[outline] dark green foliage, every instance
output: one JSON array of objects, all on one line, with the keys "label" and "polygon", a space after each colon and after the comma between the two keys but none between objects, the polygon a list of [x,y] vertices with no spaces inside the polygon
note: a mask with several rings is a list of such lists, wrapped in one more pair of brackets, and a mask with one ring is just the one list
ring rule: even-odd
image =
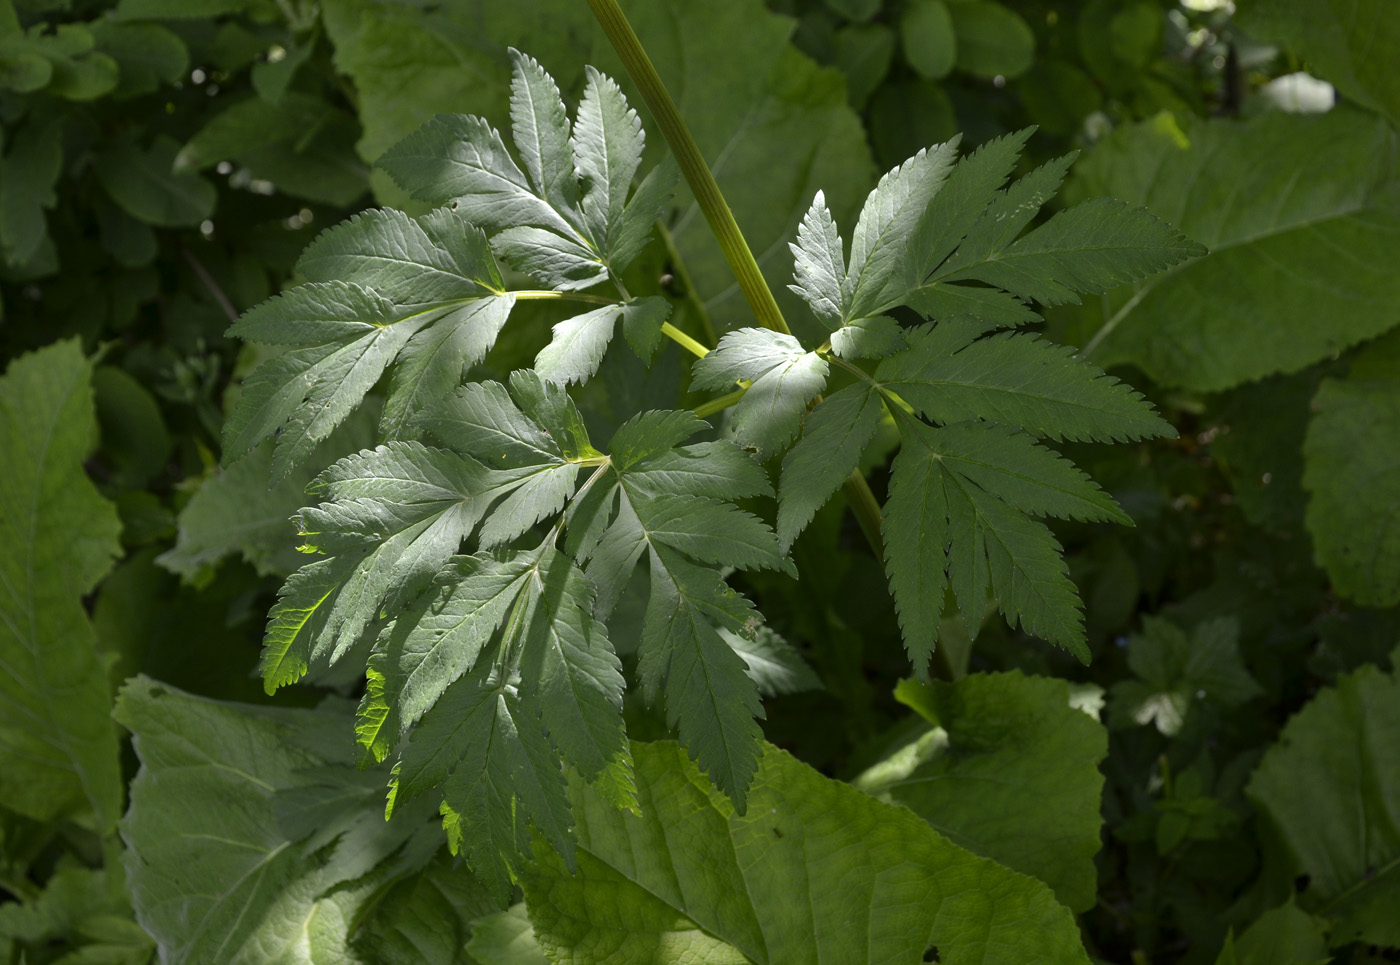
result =
[{"label": "dark green foliage", "polygon": [[1394,258],[1397,29],[1384,2],[1096,0],[619,0],[715,177],[791,332],[759,327],[733,272],[642,91],[581,0],[421,5],[372,0],[0,0],[0,691],[0,959],[36,964],[176,962],[999,961],[1356,965],[1395,958],[1396,607]]}]

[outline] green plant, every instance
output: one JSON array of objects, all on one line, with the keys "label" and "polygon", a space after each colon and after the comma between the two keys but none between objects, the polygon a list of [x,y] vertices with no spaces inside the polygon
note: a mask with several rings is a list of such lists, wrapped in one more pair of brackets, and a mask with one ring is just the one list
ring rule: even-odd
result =
[{"label": "green plant", "polygon": [[[644,150],[640,123],[613,81],[592,70],[572,126],[553,81],[531,58],[514,53],[511,128],[522,171],[497,133],[478,117],[442,116],[388,151],[379,163],[412,197],[440,206],[416,219],[389,209],[368,212],[321,235],[297,263],[303,283],[243,315],[231,333],[291,349],[251,374],[226,427],[226,459],[274,437],[274,481],[306,457],[390,371],[377,448],[337,461],[308,490],[323,500],[298,516],[306,551],[325,555],[290,577],[270,618],[262,669],[269,691],[347,660],[369,676],[355,731],[369,760],[394,759],[389,811],[422,794],[441,795],[448,838],[498,896],[523,869],[531,824],[574,866],[573,820],[556,754],[618,808],[638,809],[622,715],[624,680],[606,625],[644,556],[649,587],[636,658],[636,677],[692,757],[743,814],[759,760],[758,692],[728,635],[753,636],[763,618],[715,567],[797,571],[783,553],[857,465],[882,418],[895,419],[901,442],[881,523],[884,554],[914,670],[926,674],[948,586],[966,614],[994,600],[1010,620],[1088,660],[1075,594],[1050,531],[1033,517],[1128,521],[1108,496],[1038,438],[1110,441],[1171,432],[1133,391],[1039,338],[1003,331],[1037,318],[1026,302],[1058,303],[1146,276],[1204,251],[1155,219],[1115,202],[1088,201],[1023,234],[1073,160],[1062,157],[1002,189],[1027,135],[1003,138],[958,161],[956,140],[919,153],[884,177],[863,206],[846,260],[842,240],[819,192],[797,235],[795,287],[829,337],[810,350],[789,332],[771,297],[752,296],[771,329],[738,328],[710,351],[665,321],[670,306],[654,293],[634,297],[618,278],[640,253],[670,187],[661,167],[631,187]],[[690,387],[729,393],[694,409],[634,413],[597,449],[565,386],[595,377],[620,320],[633,351],[645,362],[665,335],[697,355]],[[505,382],[459,380],[488,353],[516,303],[539,298],[578,303],[582,313],[555,324],[551,342]],[[699,158],[677,126],[681,165],[747,287],[763,283]],[[735,501],[773,492],[759,458],[783,454],[776,533]],[[630,59],[626,23],[605,3],[600,13],[633,70],[646,71],[644,54]],[[724,439],[689,444],[710,416],[732,406]],[[640,74],[655,113],[677,125],[654,75]],[[510,287],[496,259],[539,287]],[[911,308],[930,323],[907,327],[890,313]]]},{"label": "green plant", "polygon": [[[1396,318],[1383,265],[1394,231],[1392,38],[1379,4],[1047,1],[638,0],[517,4],[135,0],[14,0],[0,11],[0,433],[10,458],[0,473],[0,959],[11,962],[285,961],[379,962],[1029,960],[1179,963],[1370,963],[1394,957],[1394,654],[1400,628],[1390,511]],[[616,211],[579,179],[570,208],[517,198],[545,222],[472,230],[393,182],[391,149],[441,112],[511,129],[512,47],[533,52],[558,80],[556,122],[609,72],[653,137],[613,128],[642,152]],[[1107,195],[1140,205],[1210,247],[1167,267],[1079,301],[1010,268]],[[981,172],[989,184],[941,277],[885,311],[860,288],[871,193],[947,206]],[[498,706],[495,756],[464,740],[404,777],[384,819],[393,764],[436,746],[426,723],[482,723],[454,712],[508,639],[532,660]],[[303,345],[237,345],[226,323],[282,288],[252,321],[318,290],[343,335]],[[265,656],[289,678],[322,637],[300,685],[267,694],[254,669],[266,614],[325,576],[333,595]],[[463,450],[433,422],[466,405],[486,439],[513,425],[534,448]],[[677,656],[696,655],[730,674],[726,694],[677,684]],[[277,374],[310,362],[319,378],[284,388],[316,399],[277,421]],[[369,268],[367,241],[416,242],[423,265]],[[623,446],[648,426],[696,433],[645,455]],[[626,267],[608,227],[626,222],[649,237]],[[452,546],[465,492],[485,492],[474,533]],[[419,584],[405,545],[451,557]],[[392,321],[356,347],[354,305]],[[549,196],[505,137],[525,195]],[[911,600],[910,559],[941,587]],[[471,758],[498,766],[496,784],[464,779]],[[984,230],[1023,199],[1025,224]],[[1024,572],[1045,573],[1050,595],[1025,594]],[[933,241],[925,217],[899,255]],[[966,528],[969,504],[997,529]],[[333,375],[353,355],[361,383]]]}]

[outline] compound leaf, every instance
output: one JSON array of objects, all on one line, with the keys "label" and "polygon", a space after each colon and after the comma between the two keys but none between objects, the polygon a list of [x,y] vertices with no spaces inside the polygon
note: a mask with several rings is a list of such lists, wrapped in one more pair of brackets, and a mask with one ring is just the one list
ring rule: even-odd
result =
[{"label": "compound leaf", "polygon": [[1206,249],[1144,210],[1112,199],[1091,199],[1062,212],[1004,248],[991,248],[984,261],[933,275],[935,280],[975,280],[990,283],[1021,297],[1034,299],[1048,305],[1079,301],[1077,292],[1102,293],[1112,288],[1153,275],[1206,253]]},{"label": "compound leaf", "polygon": [[917,256],[910,242],[932,199],[944,184],[952,169],[959,141],[954,139],[927,151],[923,150],[883,176],[866,201],[853,234],[848,272],[850,288],[850,314],[858,317],[879,312],[892,301],[902,298],[910,288]]},{"label": "compound leaf", "polygon": [[[484,233],[459,212],[443,207],[416,219],[393,209],[371,209],[321,233],[299,258],[296,270],[310,282],[354,282],[399,305],[420,305],[499,294],[505,287]],[[246,315],[233,334],[251,338]]]},{"label": "compound leaf", "polygon": [[825,398],[806,415],[802,437],[784,457],[778,497],[777,530],[781,547],[786,551],[812,518],[857,466],[862,452],[877,430],[884,411],[879,394],[871,385],[863,383],[846,387]]},{"label": "compound leaf", "polygon": [[519,226],[536,226],[567,235],[574,229],[548,202],[538,196],[508,151],[498,132],[480,117],[456,114],[438,116],[385,152],[376,163],[412,196],[436,206],[455,202],[457,210],[470,222],[492,232]]},{"label": "compound leaf", "polygon": [[823,192],[818,191],[798,230],[797,241],[788,245],[794,256],[794,285],[789,287],[804,299],[820,321],[831,330],[838,328],[846,319],[851,295],[846,273],[842,239],[826,204]]},{"label": "compound leaf", "polygon": [[570,142],[570,126],[557,86],[535,59],[512,48],[510,52],[512,75],[510,106],[512,137],[538,195],[561,213],[576,214],[578,187],[575,175],[575,158]]},{"label": "compound leaf", "polygon": [[1113,516],[1113,505],[1078,471],[1030,445],[1008,446],[997,462],[1016,452],[999,466],[987,461],[985,445],[975,433],[986,430],[964,424],[938,430],[911,418],[900,419],[902,447],[894,462],[890,496],[885,508],[886,563],[906,643],[917,672],[923,677],[938,634],[944,588],[952,586],[964,614],[981,614],[989,588],[1009,621],[1088,660],[1078,596],[1054,538],[1046,527],[1025,514]]},{"label": "compound leaf", "polygon": [[945,424],[971,419],[982,419],[1020,426],[1039,436],[1080,441],[1119,441],[1175,434],[1173,430],[1135,390],[1076,357],[1074,350],[1027,334],[1002,333],[978,339],[985,326],[966,316],[922,327],[906,334],[910,349],[881,361],[875,377],[929,418]]},{"label": "compound leaf", "polygon": [[592,237],[606,257],[614,250],[631,182],[641,162],[645,139],[640,120],[635,111],[631,110],[616,83],[592,67],[585,67],[587,79],[573,136],[573,142],[579,176],[584,185],[583,210]]},{"label": "compound leaf", "polygon": [[661,335],[661,327],[671,311],[670,302],[659,296],[650,296],[632,301],[600,308],[555,324],[551,343],[539,352],[535,360],[535,371],[548,380],[561,383],[585,382],[597,372],[614,334],[618,319],[622,320],[624,332],[639,355],[648,359]]}]

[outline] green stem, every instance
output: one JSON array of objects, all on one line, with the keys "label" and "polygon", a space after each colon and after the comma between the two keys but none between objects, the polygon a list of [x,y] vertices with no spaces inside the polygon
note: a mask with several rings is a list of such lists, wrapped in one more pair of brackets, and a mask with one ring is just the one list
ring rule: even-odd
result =
[{"label": "green stem", "polygon": [[710,170],[669,93],[616,0],[588,0],[590,6],[629,74],[640,90],[718,242],[758,322],[764,327],[787,334],[791,332]]},{"label": "green stem", "polygon": [[574,301],[600,305],[611,305],[619,303],[617,299],[602,296],[550,290],[520,290],[503,292],[514,296],[518,300],[559,300]]},{"label": "green stem", "polygon": [[709,350],[701,343],[684,332],[673,326],[669,321],[662,325],[661,332],[700,359],[709,354]]},{"label": "green stem", "polygon": [[[758,322],[770,330],[791,334],[772,293],[713,176],[678,109],[616,0],[587,0],[608,39],[641,92],[717,240]],[[846,497],[876,557],[883,557],[880,508],[864,478],[856,470],[845,484]],[[702,417],[736,402],[745,390],[739,390],[694,410]]]},{"label": "green stem", "polygon": [[693,409],[693,413],[700,418],[704,419],[737,403],[747,392],[747,388],[741,388],[735,391],[705,403]]}]

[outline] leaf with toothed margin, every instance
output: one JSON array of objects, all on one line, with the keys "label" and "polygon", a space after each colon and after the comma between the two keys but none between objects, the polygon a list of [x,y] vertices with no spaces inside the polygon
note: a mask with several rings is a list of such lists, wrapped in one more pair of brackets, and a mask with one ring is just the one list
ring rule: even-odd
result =
[{"label": "leaf with toothed margin", "polygon": [[866,201],[852,236],[850,257],[847,272],[851,294],[846,317],[861,317],[881,312],[886,305],[902,298],[910,288],[911,265],[917,263],[918,250],[909,246],[930,203],[944,185],[952,171],[960,138],[955,138],[930,150],[923,150],[883,176]]},{"label": "leaf with toothed margin", "polygon": [[585,68],[587,78],[573,133],[573,145],[578,175],[584,186],[582,205],[591,236],[605,256],[610,255],[615,248],[631,182],[641,162],[645,139],[640,120],[612,79],[589,66]]},{"label": "leaf with toothed margin", "polygon": [[661,327],[670,312],[670,302],[659,296],[650,296],[633,301],[602,307],[555,324],[551,343],[539,352],[535,360],[535,371],[547,380],[560,383],[585,382],[596,373],[611,342],[618,318],[622,320],[625,334],[639,356],[648,359],[661,335]]},{"label": "leaf with toothed margin", "polygon": [[693,368],[693,384],[695,388],[720,390],[732,388],[739,381],[752,383],[734,409],[731,425],[738,441],[766,453],[780,451],[798,430],[807,404],[824,389],[829,364],[815,352],[806,351],[793,336],[764,329],[746,328],[725,334],[715,350],[696,362]]},{"label": "leaf with toothed margin", "polygon": [[538,196],[562,213],[576,215],[579,192],[575,172],[575,158],[570,141],[571,129],[557,85],[535,59],[511,47],[512,77],[510,107],[512,139],[525,164],[525,168]]},{"label": "leaf with toothed margin", "polygon": [[441,209],[416,220],[395,211],[369,211],[321,234],[302,257],[298,269],[311,280],[254,307],[232,326],[229,334],[258,342],[293,346],[295,350],[261,365],[248,379],[225,428],[225,459],[232,463],[266,438],[277,436],[273,464],[275,478],[282,478],[341,422],[400,355],[404,364],[394,367],[382,428],[385,438],[400,438],[413,411],[440,396],[489,350],[513,306],[483,233],[453,212]]},{"label": "leaf with toothed margin", "polygon": [[473,869],[490,885],[504,894],[529,848],[528,824],[533,823],[566,858],[571,857],[570,822],[559,759],[570,763],[616,805],[635,810],[636,802],[621,714],[623,677],[603,624],[592,617],[593,588],[574,562],[545,542],[538,549],[490,557],[459,558],[432,601],[405,612],[381,639],[371,663],[376,673],[361,709],[360,738],[376,757],[388,753],[401,736],[409,739],[400,750],[390,808],[441,785],[450,840],[464,849]]},{"label": "leaf with toothed margin", "polygon": [[786,551],[816,513],[837,490],[858,464],[862,452],[877,430],[884,411],[879,394],[871,384],[861,383],[845,388],[823,399],[805,418],[802,437],[784,457],[779,492],[777,528],[781,548]]},{"label": "leaf with toothed margin", "polygon": [[391,613],[423,590],[485,518],[481,541],[487,546],[515,538],[553,507],[556,512],[571,489],[576,468],[564,461],[491,470],[470,457],[412,442],[396,442],[340,460],[314,482],[307,492],[325,498],[320,505],[301,510],[299,520],[307,551],[327,553],[330,558],[307,565],[289,578],[269,618],[262,663],[265,686],[270,690],[299,679],[313,662],[333,664],[385,613]]},{"label": "leaf with toothed margin", "polygon": [[906,335],[910,348],[880,362],[874,377],[928,418],[945,424],[975,418],[1020,426],[1037,435],[1057,439],[1106,442],[1174,435],[1173,430],[1136,391],[1076,356],[1073,349],[1051,343],[1032,334],[1000,333],[978,339],[987,326],[965,315],[911,330]]},{"label": "leaf with toothed margin", "polygon": [[788,245],[794,256],[794,284],[789,288],[804,299],[818,319],[829,329],[833,331],[843,323],[846,317],[851,295],[846,274],[843,245],[839,230],[826,206],[824,194],[819,190],[798,229],[797,241]]},{"label": "leaf with toothed margin", "polygon": [[577,870],[541,849],[521,879],[535,936],[543,947],[563,952],[579,965],[616,961],[656,961],[655,950],[677,948],[694,956],[673,959],[729,965],[740,962],[974,962],[983,965],[1089,965],[1074,916],[1045,884],[954,844],[909,810],[881,802],[843,782],[829,779],[775,747],[762,745],[746,812],[715,792],[675,743],[633,743],[642,813],[634,816],[616,811],[580,781],[570,781],[569,795],[577,821]]},{"label": "leaf with toothed margin", "polygon": [[[1097,519],[1123,518],[1110,499],[1064,459],[1003,428],[998,443],[987,437],[988,427],[967,423],[938,430],[900,412],[898,420],[902,445],[893,465],[890,495],[884,510],[886,564],[906,645],[918,676],[927,680],[927,662],[935,647],[946,587],[952,586],[963,614],[982,614],[989,590],[1009,622],[1066,649],[1086,663],[1089,656],[1082,625],[1081,604],[1058,545],[1048,528],[1031,515]],[[977,620],[969,620],[969,627],[975,635]]]}]

